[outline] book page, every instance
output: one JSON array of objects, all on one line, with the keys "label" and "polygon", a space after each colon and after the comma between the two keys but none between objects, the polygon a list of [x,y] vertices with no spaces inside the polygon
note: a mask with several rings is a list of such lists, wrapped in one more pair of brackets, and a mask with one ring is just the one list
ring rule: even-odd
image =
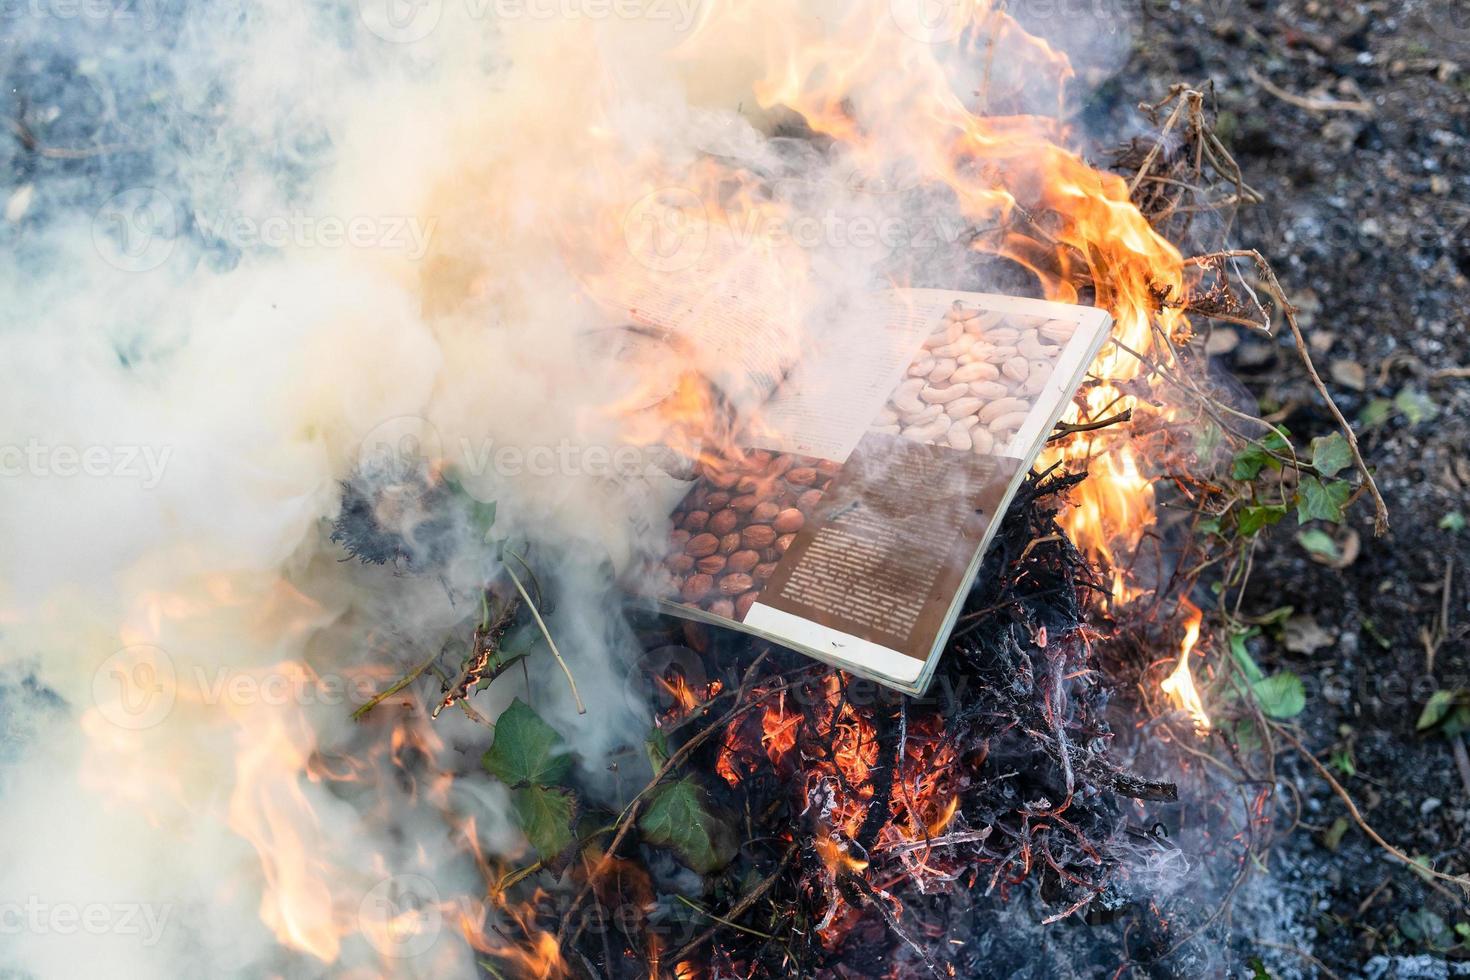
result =
[{"label": "book page", "polygon": [[869,428],[872,432],[901,435],[924,443],[1026,460],[1029,467],[1107,335],[1110,318],[1099,309],[1010,297],[939,290],[897,290],[910,316],[926,318],[934,327]]},{"label": "book page", "polygon": [[778,610],[917,661],[914,672],[925,662],[956,594],[1017,469],[1017,461],[1001,457],[949,452],[896,436],[866,433],[801,532],[797,535],[750,614],[759,620],[766,608]]},{"label": "book page", "polygon": [[790,374],[760,412],[757,428],[761,444],[780,450],[839,461],[847,460],[930,329],[930,319],[912,315],[910,306],[895,301],[895,295],[884,292],[840,314],[840,322],[831,325],[800,365]]}]

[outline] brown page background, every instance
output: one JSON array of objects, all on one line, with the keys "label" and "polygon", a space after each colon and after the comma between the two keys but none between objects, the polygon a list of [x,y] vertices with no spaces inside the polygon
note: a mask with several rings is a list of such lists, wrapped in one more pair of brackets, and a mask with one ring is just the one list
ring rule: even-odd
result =
[{"label": "brown page background", "polygon": [[1011,479],[1019,467],[1019,460],[921,444],[900,436],[868,433],[831,483],[807,524],[796,536],[759,598],[761,603],[919,659],[928,659],[951,605]]}]

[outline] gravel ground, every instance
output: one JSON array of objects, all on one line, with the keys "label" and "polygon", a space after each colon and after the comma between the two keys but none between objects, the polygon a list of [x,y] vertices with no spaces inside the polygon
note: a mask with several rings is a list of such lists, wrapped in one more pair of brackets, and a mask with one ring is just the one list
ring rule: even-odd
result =
[{"label": "gravel ground", "polygon": [[[1222,136],[1265,203],[1242,215],[1234,241],[1265,253],[1302,311],[1315,360],[1359,434],[1391,513],[1391,531],[1374,539],[1368,502],[1356,506],[1350,522],[1360,545],[1356,559],[1340,570],[1310,560],[1286,522],[1267,532],[1243,611],[1257,616],[1287,604],[1296,610],[1283,629],[1268,632],[1255,652],[1264,666],[1295,671],[1307,682],[1309,748],[1334,767],[1371,825],[1404,851],[1458,874],[1470,871],[1470,775],[1462,778],[1447,737],[1416,732],[1416,720],[1434,691],[1470,689],[1470,509],[1470,282],[1470,3],[1207,2],[1145,3],[1147,15],[1125,68],[1099,91],[1092,131],[1124,132],[1134,103],[1160,99],[1174,81],[1214,85]],[[1431,887],[1353,828],[1341,832],[1347,809],[1307,765],[1282,759],[1303,801],[1302,827],[1277,849],[1270,887],[1252,889],[1242,900],[1237,953],[1260,958],[1271,975],[1410,977],[1470,976],[1470,916],[1463,897]],[[1302,441],[1333,430],[1288,344],[1243,338],[1220,359],[1270,413]],[[1252,948],[1251,921],[1280,928],[1273,945]]]}]

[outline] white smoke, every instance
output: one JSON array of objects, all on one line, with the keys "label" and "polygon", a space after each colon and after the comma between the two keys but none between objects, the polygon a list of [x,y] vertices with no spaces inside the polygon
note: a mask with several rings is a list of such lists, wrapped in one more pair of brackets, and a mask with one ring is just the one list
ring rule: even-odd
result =
[{"label": "white smoke", "polygon": [[[365,444],[408,428],[451,459],[493,459],[497,449],[616,447],[620,422],[602,411],[622,389],[617,365],[587,357],[587,332],[612,325],[568,263],[587,224],[636,201],[641,183],[713,153],[739,159],[844,226],[905,216],[905,233],[941,233],[949,203],[914,217],[903,200],[851,182],[852,163],[771,136],[748,91],[762,38],[730,36],[697,67],[666,56],[707,13],[691,3],[558,7],[438,1],[83,4],[30,0],[3,13],[18,53],[6,69],[24,130],[3,151],[20,178],[9,187],[0,275],[0,664],[0,967],[33,976],[321,975],[327,963],[414,975],[468,968],[446,922],[433,949],[375,943],[363,921],[406,900],[479,895],[484,888],[440,809],[382,778],[358,796],[313,777],[314,757],[369,756],[391,728],[352,723],[352,706],[432,653],[473,604],[478,569],[452,562],[437,576],[344,564],[326,529]],[[628,558],[662,532],[630,529],[628,502],[609,497],[583,457],[550,468],[474,466],[473,493],[499,502],[498,529],[535,537],[556,560],[552,625],[590,709],[582,717],[544,650],[531,680],[537,702],[596,774],[608,749],[638,737],[647,722],[622,695],[631,640],[612,603],[603,557]],[[879,282],[894,245],[822,238],[804,246],[826,289],[842,295]],[[507,855],[522,847],[499,788],[489,781],[459,780],[445,805],[474,820],[479,845]],[[453,710],[435,722],[437,766],[473,772],[490,733]],[[490,718],[522,688],[507,682],[474,702]],[[306,667],[354,701],[302,680]]]}]

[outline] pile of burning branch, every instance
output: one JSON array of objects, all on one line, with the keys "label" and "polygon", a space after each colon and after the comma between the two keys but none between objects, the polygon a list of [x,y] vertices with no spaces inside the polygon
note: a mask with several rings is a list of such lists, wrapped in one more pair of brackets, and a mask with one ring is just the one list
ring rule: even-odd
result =
[{"label": "pile of burning branch", "polygon": [[[1172,801],[1176,787],[1129,771],[1110,758],[1106,683],[1096,655],[1098,632],[1087,623],[1108,589],[1056,521],[1067,492],[1086,477],[1053,469],[1029,477],[1007,513],[950,642],[930,695],[914,700],[744,636],[654,615],[640,619],[644,659],[636,666],[658,718],[646,749],[653,775],[620,811],[598,810],[566,766],[553,785],[518,770],[524,742],[558,743],[560,737],[523,705],[501,716],[486,767],[528,796],[522,817],[541,860],[502,872],[492,889],[497,918],[484,966],[501,975],[616,977],[888,976],[974,974],[949,920],[988,898],[1005,903],[1017,889],[1033,889],[1050,908],[1045,925],[1084,910],[1121,906],[1124,879],[1143,851],[1156,863],[1186,863],[1168,839],[1136,825],[1119,800]],[[467,694],[523,662],[499,649],[509,623],[540,602],[507,563],[507,576],[488,587],[472,650],[455,677],[442,672],[439,710],[456,705],[470,712]],[[384,544],[349,511],[338,528],[350,548]],[[558,806],[578,813],[587,836],[556,830]],[[692,884],[682,867],[703,875]]]},{"label": "pile of burning branch", "polygon": [[[1133,826],[1117,799],[1173,801],[1176,786],[1134,774],[1110,759],[1104,684],[1087,615],[1107,590],[1055,520],[1067,490],[1085,478],[1051,471],[1028,478],[1004,519],[927,697],[911,699],[744,636],[657,616],[642,619],[640,674],[658,719],[646,749],[653,775],[619,812],[598,812],[564,765],[556,781],[521,771],[527,743],[557,743],[559,736],[522,704],[501,716],[486,766],[526,796],[523,818],[542,859],[527,867],[505,871],[492,890],[499,919],[484,964],[492,973],[600,977],[681,977],[970,975],[963,944],[949,943],[949,917],[989,895],[1005,902],[1017,888],[1035,888],[1052,910],[1048,925],[1091,905],[1117,904],[1121,874],[1141,848],[1177,856],[1169,842]],[[520,663],[498,649],[509,622],[538,604],[508,564],[505,580],[491,583],[472,651],[455,677],[443,673],[438,711],[457,704],[470,711],[466,694]],[[338,523],[341,536],[359,550],[378,540],[351,512]],[[552,829],[563,806],[580,812],[587,837]],[[683,866],[704,876],[693,888]]]},{"label": "pile of burning branch", "polygon": [[[668,663],[653,678],[668,695],[659,730],[672,754],[659,772],[666,777],[680,765],[719,776],[707,782],[711,809],[737,825],[745,845],[733,851],[713,894],[729,899],[720,913],[695,913],[705,928],[673,950],[634,930],[589,938],[579,923],[562,930],[591,976],[649,976],[662,964],[680,976],[860,975],[842,965],[881,962],[890,975],[966,973],[963,950],[934,939],[947,930],[947,903],[967,906],[975,894],[1005,898],[1024,883],[1033,882],[1057,909],[1047,921],[1058,921],[1094,901],[1115,884],[1123,850],[1133,847],[1114,794],[1157,801],[1175,798],[1175,787],[1127,772],[1108,759],[1109,730],[1100,713],[1106,695],[1090,652],[1084,611],[1102,586],[1054,521],[1060,493],[1081,478],[1048,475],[1030,479],[1011,507],[948,649],[931,697],[881,696],[880,689],[829,668],[784,657],[738,636],[685,630],[697,660]],[[611,868],[594,864],[588,885],[619,907],[632,898],[599,881]],[[683,674],[691,662],[702,675],[698,684]]]},{"label": "pile of burning branch", "polygon": [[[1216,631],[1247,635],[1227,599],[1242,590],[1256,533],[1297,506],[1302,519],[1336,517],[1357,493],[1382,504],[1350,431],[1299,457],[1285,433],[1217,397],[1191,320],[1236,323],[1267,333],[1284,317],[1310,376],[1326,397],[1281,286],[1257,253],[1222,250],[1182,261],[1186,291],[1110,265],[1110,257],[1053,234],[1080,217],[1014,207],[1009,228],[979,234],[1051,243],[1062,280],[1082,303],[1146,303],[1118,333],[1114,358],[1132,358],[1131,367],[1090,377],[1058,432],[1050,464],[1030,477],[1009,509],[949,644],[929,697],[911,700],[747,637],[634,611],[645,656],[634,666],[657,716],[646,745],[609,761],[636,786],[613,804],[576,779],[560,734],[525,704],[515,704],[498,718],[484,766],[508,787],[536,859],[504,867],[488,861],[486,908],[463,928],[490,976],[735,978],[740,977],[987,976],[974,923],[983,912],[1024,893],[1045,906],[1044,926],[1078,915],[1101,922],[1132,903],[1140,927],[1116,943],[1116,961],[1154,962],[1178,953],[1215,921],[1269,843],[1276,824],[1274,739],[1297,743],[1280,710],[1257,695],[1263,677],[1245,652],[1202,660]],[[1181,87],[1155,144],[1126,148],[1118,163],[1143,216],[1183,237],[1200,213],[1218,213],[1256,198],[1206,124],[1202,93]],[[526,661],[502,643],[513,623],[532,620],[563,671],[568,670],[545,623],[535,555],[501,542],[497,577],[487,585],[467,655],[439,657],[385,692],[396,695],[429,669],[440,676],[435,714],[454,706],[477,718],[469,697]],[[439,518],[427,517],[406,537],[375,517],[380,504],[351,486],[336,536],[363,559],[433,566]],[[1200,861],[1214,903],[1137,897]],[[410,498],[428,512],[456,495],[432,473]],[[1187,853],[1148,806],[1176,802],[1169,822],[1196,828]],[[1213,610],[1199,580],[1208,569],[1222,572]],[[1153,527],[1154,494],[1169,495],[1171,518]],[[1233,724],[1228,738],[1212,723],[1207,702]],[[1352,465],[1363,477],[1355,488],[1335,476]],[[1135,506],[1130,527],[1106,527]]]}]

